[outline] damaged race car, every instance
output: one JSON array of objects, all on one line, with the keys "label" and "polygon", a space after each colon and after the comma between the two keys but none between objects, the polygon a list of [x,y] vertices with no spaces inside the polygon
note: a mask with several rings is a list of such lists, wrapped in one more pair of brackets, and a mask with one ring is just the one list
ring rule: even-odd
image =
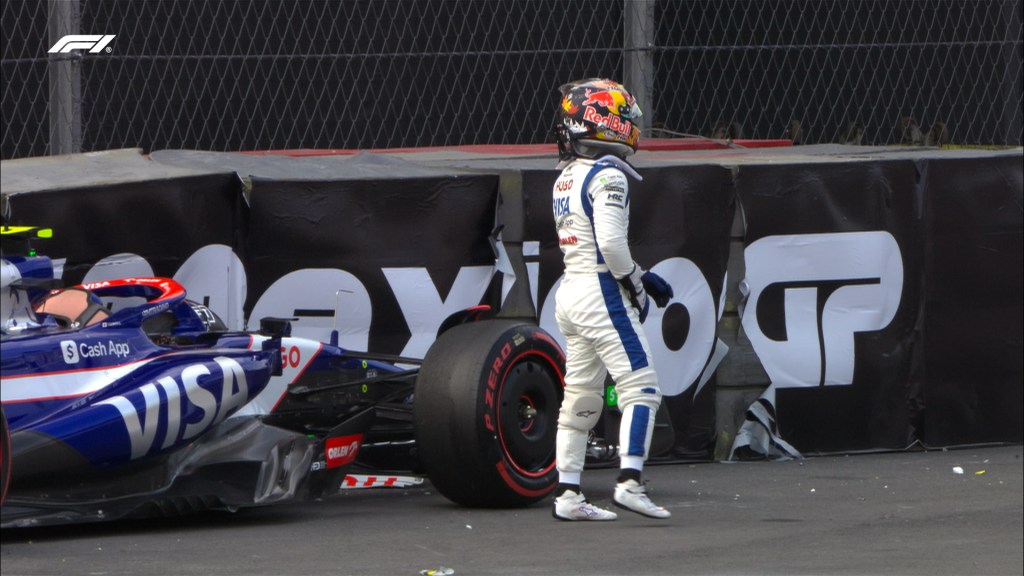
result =
[{"label": "damaged race car", "polygon": [[518,507],[533,504],[552,492],[556,482],[554,443],[565,359],[558,343],[533,322],[502,318],[486,307],[471,308],[448,319],[423,360],[351,351],[332,343],[292,337],[288,319],[262,318],[258,333],[229,331],[212,310],[188,299],[184,288],[171,278],[125,278],[61,288],[51,259],[32,252],[28,242],[49,232],[34,227],[3,227],[2,326],[0,493],[3,527],[57,524],[188,513],[203,510],[230,510],[333,495],[348,487],[430,482],[451,501],[470,507]]}]

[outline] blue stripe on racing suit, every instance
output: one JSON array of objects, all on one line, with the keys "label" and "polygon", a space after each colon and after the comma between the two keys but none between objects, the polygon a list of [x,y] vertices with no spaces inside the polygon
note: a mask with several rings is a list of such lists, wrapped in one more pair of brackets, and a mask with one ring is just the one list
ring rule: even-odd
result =
[{"label": "blue stripe on racing suit", "polygon": [[[595,163],[585,178],[581,187],[581,205],[583,206],[584,212],[590,222],[592,236],[594,239],[598,265],[604,263],[604,258],[599,245],[597,245],[597,237],[593,219],[593,207],[588,192],[589,185],[594,175],[601,170],[607,168],[615,168],[615,165],[610,163]],[[628,205],[628,196],[626,201]]]},{"label": "blue stripe on racing suit", "polygon": [[647,434],[647,428],[650,421],[650,407],[640,404],[635,404],[633,408],[632,420],[630,424],[628,448],[626,454],[632,456],[643,456],[645,452],[645,442]]},{"label": "blue stripe on racing suit", "polygon": [[606,308],[612,323],[615,328],[624,347],[630,362],[631,370],[635,371],[648,366],[647,357],[640,339],[629,318],[625,303],[620,292],[620,284],[610,272],[599,272],[598,276]]}]

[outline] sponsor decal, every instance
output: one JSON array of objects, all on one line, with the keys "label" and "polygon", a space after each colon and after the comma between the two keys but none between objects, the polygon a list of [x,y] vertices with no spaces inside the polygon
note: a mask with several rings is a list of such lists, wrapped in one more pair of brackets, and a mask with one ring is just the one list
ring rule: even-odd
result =
[{"label": "sponsor decal", "polygon": [[325,445],[326,467],[329,469],[340,467],[349,464],[354,461],[358,453],[363,438],[362,434],[352,435],[327,439]]},{"label": "sponsor decal", "polygon": [[892,235],[884,231],[771,236],[755,241],[744,250],[748,276],[745,281],[750,293],[742,317],[742,325],[772,382],[780,388],[849,385],[853,384],[855,359],[855,337],[857,333],[882,331],[893,321],[902,296],[904,270],[900,248]]},{"label": "sponsor decal", "polygon": [[111,281],[100,281],[102,282],[97,282],[83,283],[82,286],[85,290],[91,291],[111,286]]},{"label": "sponsor decal", "polygon": [[208,329],[212,329],[218,323],[217,319],[212,310],[205,306],[196,306],[192,308],[194,312]]},{"label": "sponsor decal", "polygon": [[170,309],[170,304],[167,302],[162,302],[145,309],[142,312],[142,317],[147,318],[158,315]]},{"label": "sponsor decal", "polygon": [[77,364],[83,358],[102,358],[113,357],[117,359],[124,359],[129,357],[131,353],[130,345],[126,342],[112,340],[88,342],[78,342],[71,340],[65,340],[60,343],[63,358],[66,364]]},{"label": "sponsor decal", "polygon": [[303,362],[300,349],[296,346],[282,346],[281,349],[282,363],[284,368],[300,368]]},{"label": "sponsor decal", "polygon": [[425,478],[416,476],[381,476],[359,475],[347,475],[339,488],[344,489],[374,488],[389,487],[407,487],[418,486],[424,483]]},{"label": "sponsor decal", "polygon": [[570,212],[570,202],[568,197],[557,197],[553,199],[553,214],[556,219]]},{"label": "sponsor decal", "polygon": [[584,112],[583,120],[606,128],[627,138],[631,137],[633,129],[633,124],[625,120],[613,113],[603,116],[593,107],[587,106]]},{"label": "sponsor decal", "polygon": [[610,407],[616,406],[618,402],[618,398],[617,391],[614,385],[607,385],[605,391],[605,397],[606,405]]},{"label": "sponsor decal", "polygon": [[615,97],[617,94],[610,91],[601,91],[593,92],[586,90],[587,98],[581,103],[585,106],[592,105],[597,105],[602,107],[609,111],[613,111],[618,109],[620,103],[624,104],[626,100],[619,95],[619,100],[622,102],[617,102]]},{"label": "sponsor decal", "polygon": [[[495,406],[495,394],[497,383],[501,378],[502,370],[508,358],[512,351],[512,344],[509,342],[505,342],[492,363],[487,380],[487,389],[485,392],[485,403],[492,411]],[[486,428],[492,432],[496,430],[490,411],[484,415]]]},{"label": "sponsor decal", "polygon": [[80,356],[78,351],[77,342],[70,340],[65,340],[60,343],[60,347],[62,352],[62,356],[66,364],[77,364],[80,360]]},{"label": "sponsor decal", "polygon": [[[131,459],[137,459],[153,452],[155,448],[162,450],[193,438],[206,431],[246,404],[250,397],[244,369],[236,360],[226,357],[216,357],[213,362],[189,365],[176,377],[168,375],[128,393],[100,401],[96,405],[110,405],[117,409],[121,416],[131,445]],[[160,434],[163,442],[157,443]]]},{"label": "sponsor decal", "polygon": [[405,318],[410,319],[409,327],[430,327],[426,330],[420,329],[414,331],[400,355],[410,356],[423,356],[436,338],[436,330],[450,314],[463,310],[467,305],[467,301],[471,305],[479,302],[493,276],[493,266],[466,266],[461,268],[446,297],[442,299],[429,273],[423,268],[382,268]]}]

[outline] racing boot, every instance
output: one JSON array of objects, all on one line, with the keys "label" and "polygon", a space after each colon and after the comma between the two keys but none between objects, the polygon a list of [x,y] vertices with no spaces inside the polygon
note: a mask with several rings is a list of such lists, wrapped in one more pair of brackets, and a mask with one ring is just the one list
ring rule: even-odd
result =
[{"label": "racing boot", "polygon": [[611,511],[603,509],[590,503],[582,494],[571,490],[567,490],[554,500],[552,514],[555,519],[566,521],[610,521],[617,519],[617,514]]},{"label": "racing boot", "polygon": [[646,492],[646,487],[634,479],[628,479],[617,483],[614,493],[613,501],[616,506],[653,518],[662,519],[670,518],[671,514],[667,509],[656,505],[650,500]]}]

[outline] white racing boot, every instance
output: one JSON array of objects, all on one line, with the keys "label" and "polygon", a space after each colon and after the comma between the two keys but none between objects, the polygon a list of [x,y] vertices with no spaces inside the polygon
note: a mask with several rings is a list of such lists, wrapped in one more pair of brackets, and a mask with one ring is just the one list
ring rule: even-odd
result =
[{"label": "white racing boot", "polygon": [[616,485],[613,500],[616,506],[653,518],[664,519],[671,517],[671,513],[666,509],[653,503],[646,494],[646,487],[634,480],[630,479]]},{"label": "white racing boot", "polygon": [[586,500],[582,494],[569,490],[554,500],[552,514],[556,519],[566,521],[610,521],[617,519],[617,514],[594,505]]}]

